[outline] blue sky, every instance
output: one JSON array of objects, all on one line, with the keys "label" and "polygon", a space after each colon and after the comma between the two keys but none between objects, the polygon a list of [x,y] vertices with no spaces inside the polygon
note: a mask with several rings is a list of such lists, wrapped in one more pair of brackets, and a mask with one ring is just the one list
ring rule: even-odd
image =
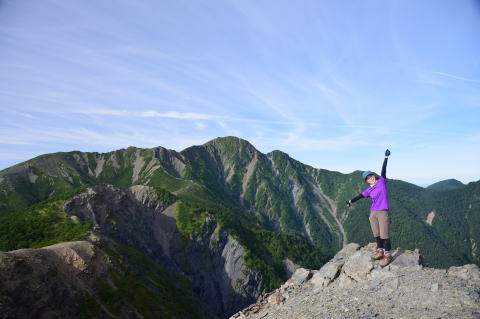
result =
[{"label": "blue sky", "polygon": [[188,146],[202,144],[215,137],[234,135],[248,140],[264,154],[278,148],[300,161],[315,167],[348,173],[358,169],[379,171],[386,147],[392,150],[388,176],[423,186],[452,177],[466,183],[480,179],[480,2],[464,0],[406,1],[371,0],[353,1],[305,1],[227,0],[223,1],[55,0],[32,1],[0,0],[0,170],[43,153],[74,150],[106,152],[130,146],[145,147],[162,146],[180,151]]}]

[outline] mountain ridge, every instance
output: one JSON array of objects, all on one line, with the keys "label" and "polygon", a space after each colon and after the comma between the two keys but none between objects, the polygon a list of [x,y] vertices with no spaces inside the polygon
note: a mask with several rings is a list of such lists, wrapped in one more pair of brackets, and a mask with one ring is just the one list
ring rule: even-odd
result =
[{"label": "mountain ridge", "polygon": [[[287,233],[303,237],[325,250],[326,254],[333,254],[341,248],[344,242],[351,241],[365,243],[371,234],[363,212],[368,211],[367,201],[361,201],[348,211],[343,203],[365,189],[358,170],[348,174],[311,167],[298,161],[281,151],[273,151],[266,154],[260,152],[248,141],[230,136],[217,138],[201,145],[191,146],[179,152],[161,147],[143,149],[132,147],[106,153],[61,152],[30,160],[0,172],[0,212],[14,211],[16,207],[25,207],[74,187],[99,183],[109,183],[118,187],[126,187],[137,184],[162,187],[179,196],[195,197],[200,200],[206,198],[223,201],[229,205],[251,212],[250,218],[256,219],[263,228],[274,232]],[[432,191],[400,180],[390,179],[393,225],[398,224],[401,228],[392,228],[392,236],[404,246],[411,248],[418,242],[425,242],[421,245],[432,262],[437,263],[436,259],[445,256],[457,264],[478,260],[478,238],[466,224],[455,221],[461,232],[473,236],[460,239],[452,238],[461,249],[450,249],[450,236],[444,236],[445,231],[449,233],[447,221],[452,222],[451,212],[458,209],[477,222],[476,203],[478,183],[469,184],[458,193],[456,189],[447,193],[447,197],[462,198],[461,202],[454,200],[456,208]],[[408,239],[404,227],[414,229],[412,240]],[[428,224],[426,216],[435,216]],[[432,257],[433,252],[440,257]],[[409,216],[410,221],[403,220]]]},{"label": "mountain ridge", "polygon": [[[106,252],[114,262],[112,276],[126,276],[137,286],[139,295],[149,291],[153,298],[164,298],[156,287],[165,274],[162,267],[185,278],[192,286],[181,288],[198,303],[199,317],[203,310],[224,318],[251,302],[261,294],[279,287],[297,267],[319,267],[351,241],[366,246],[372,237],[368,221],[369,201],[360,201],[348,209],[344,203],[366,187],[359,170],[348,174],[311,167],[298,161],[281,151],[274,151],[264,154],[247,141],[232,136],[189,147],[179,152],[161,147],[146,149],[131,147],[106,153],[63,152],[41,156],[0,171],[0,250],[40,247],[61,241],[80,240],[88,227],[92,234],[100,237],[110,250]],[[428,266],[444,268],[480,262],[478,250],[480,235],[476,230],[480,224],[480,182],[470,183],[464,187],[443,192],[426,189],[400,180],[389,179],[391,214],[391,236],[393,245],[407,249],[420,248]],[[116,294],[120,301],[111,305],[110,312],[136,311],[149,318],[147,306],[137,302],[128,291],[115,292],[111,286],[91,284],[90,292],[85,295],[92,313],[101,313],[104,305],[93,303],[89,296],[109,299]],[[150,272],[141,263],[147,264],[157,270]],[[251,274],[251,280],[234,274]],[[206,269],[217,269],[216,275],[212,276]],[[131,272],[119,271],[128,265]],[[117,285],[127,284],[120,279]]]}]

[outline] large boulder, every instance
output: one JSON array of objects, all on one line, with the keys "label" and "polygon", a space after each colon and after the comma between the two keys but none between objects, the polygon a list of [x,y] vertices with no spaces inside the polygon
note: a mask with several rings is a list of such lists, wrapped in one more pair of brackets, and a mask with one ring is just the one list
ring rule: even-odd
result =
[{"label": "large boulder", "polygon": [[348,257],[358,251],[360,247],[357,243],[350,243],[337,253],[332,260],[327,263],[319,270],[313,271],[313,275],[310,283],[316,288],[329,286],[328,285],[340,275],[340,272]]},{"label": "large boulder", "polygon": [[418,250],[413,251],[402,249],[396,249],[398,250],[394,251],[393,258],[394,258],[390,265],[392,266],[401,267],[414,267],[423,265],[423,258],[421,254],[420,254]]},{"label": "large boulder", "polygon": [[334,280],[338,277],[342,269],[343,263],[336,261],[331,261],[326,264],[318,271],[313,271],[313,275],[310,281],[311,284],[316,287],[326,287]]},{"label": "large boulder", "polygon": [[361,250],[356,252],[347,259],[343,267],[343,271],[342,275],[347,276],[355,281],[360,282],[366,280],[369,273],[374,267],[374,263],[371,258],[369,253],[364,253],[366,252]]}]

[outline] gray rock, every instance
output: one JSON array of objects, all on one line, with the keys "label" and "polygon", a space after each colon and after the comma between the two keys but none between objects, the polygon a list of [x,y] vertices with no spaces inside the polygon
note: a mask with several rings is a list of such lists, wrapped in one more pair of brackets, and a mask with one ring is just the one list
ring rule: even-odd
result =
[{"label": "gray rock", "polygon": [[274,305],[280,304],[282,302],[286,299],[280,292],[276,292],[272,294],[267,299],[269,304]]},{"label": "gray rock", "polygon": [[331,283],[335,279],[337,278],[340,273],[341,269],[342,269],[343,263],[336,261],[331,261],[326,264],[319,270],[313,272],[312,278],[309,282],[317,288],[320,287],[324,287]]},{"label": "gray rock", "polygon": [[392,255],[394,259],[393,260],[390,265],[392,266],[405,267],[422,265],[423,263],[423,258],[419,252],[417,251],[412,251],[400,249],[397,249]]},{"label": "gray rock", "polygon": [[358,282],[367,280],[367,276],[374,267],[374,265],[371,259],[369,254],[362,251],[356,251],[354,254],[348,257],[341,271],[349,277]]},{"label": "gray rock", "polygon": [[336,254],[332,260],[340,262],[344,261],[347,257],[351,255],[360,249],[360,245],[356,243],[350,243],[348,244]]},{"label": "gray rock", "polygon": [[473,264],[469,264],[458,267],[450,267],[448,270],[447,275],[450,276],[454,276],[459,277],[466,280],[470,280],[478,282],[480,282],[480,271],[478,266]]},{"label": "gray rock", "polygon": [[298,268],[292,276],[287,282],[288,285],[300,285],[307,281],[311,278],[313,274],[311,270],[308,270],[304,268]]},{"label": "gray rock", "polygon": [[357,282],[344,273],[342,273],[338,278],[338,283],[339,287],[343,287],[352,285],[356,283]]},{"label": "gray rock", "polygon": [[449,269],[447,277],[447,271],[421,267],[421,256],[418,251],[399,251],[397,264],[383,268],[379,267],[377,262],[370,260],[370,255],[374,249],[374,243],[360,249],[348,249],[337,255],[319,270],[313,272],[313,277],[308,282],[296,287],[291,286],[289,298],[283,301],[281,306],[268,308],[268,313],[261,309],[256,313],[249,312],[245,315],[250,319],[267,318],[265,319],[316,318],[431,318],[459,318],[478,319],[480,312],[480,282],[476,280],[477,267],[469,265]]},{"label": "gray rock", "polygon": [[79,316],[78,300],[84,293],[85,287],[91,285],[94,275],[99,278],[105,278],[108,268],[107,262],[103,253],[92,244],[86,241],[66,242],[38,249],[24,249],[8,252],[0,252],[0,318],[75,318]]}]

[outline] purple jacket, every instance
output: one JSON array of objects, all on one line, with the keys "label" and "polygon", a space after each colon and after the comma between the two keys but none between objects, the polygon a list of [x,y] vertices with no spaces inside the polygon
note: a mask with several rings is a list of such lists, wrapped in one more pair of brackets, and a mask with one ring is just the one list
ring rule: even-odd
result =
[{"label": "purple jacket", "polygon": [[365,198],[369,197],[372,198],[371,212],[372,211],[389,210],[388,197],[387,183],[387,179],[383,177],[379,177],[381,178],[377,181],[375,185],[371,186],[361,193]]}]

